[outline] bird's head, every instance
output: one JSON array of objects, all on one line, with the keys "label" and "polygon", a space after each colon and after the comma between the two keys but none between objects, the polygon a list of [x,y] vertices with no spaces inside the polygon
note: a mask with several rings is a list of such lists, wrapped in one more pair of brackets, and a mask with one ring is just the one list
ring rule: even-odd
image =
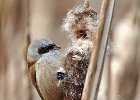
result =
[{"label": "bird's head", "polygon": [[27,57],[28,63],[36,62],[37,60],[41,58],[43,54],[49,53],[49,52],[54,50],[58,50],[61,48],[57,46],[50,40],[48,39],[39,39],[37,40],[32,41],[28,48]]}]

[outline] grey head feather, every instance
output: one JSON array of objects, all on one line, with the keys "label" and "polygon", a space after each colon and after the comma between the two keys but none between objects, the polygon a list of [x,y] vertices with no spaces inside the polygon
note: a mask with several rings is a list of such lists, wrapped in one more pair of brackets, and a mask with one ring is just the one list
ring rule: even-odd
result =
[{"label": "grey head feather", "polygon": [[[32,41],[28,48],[27,55],[27,57],[28,61],[32,62],[36,61],[42,57],[42,53],[41,55],[38,50],[41,48],[43,48],[49,46],[50,44],[54,44],[53,43],[50,39],[38,39],[33,41]],[[46,53],[45,51],[44,53]]]}]

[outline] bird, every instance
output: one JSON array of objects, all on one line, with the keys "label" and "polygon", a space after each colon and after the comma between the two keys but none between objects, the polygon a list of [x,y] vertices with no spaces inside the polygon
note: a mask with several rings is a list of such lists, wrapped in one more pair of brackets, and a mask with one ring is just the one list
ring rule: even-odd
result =
[{"label": "bird", "polygon": [[64,66],[65,64],[65,59],[64,55],[57,51],[61,48],[59,47],[49,39],[37,39],[32,41],[28,48],[27,53],[28,70],[29,76],[40,97],[43,100],[62,100],[63,98],[63,84],[61,84],[63,79],[64,79],[66,73],[65,72]]}]

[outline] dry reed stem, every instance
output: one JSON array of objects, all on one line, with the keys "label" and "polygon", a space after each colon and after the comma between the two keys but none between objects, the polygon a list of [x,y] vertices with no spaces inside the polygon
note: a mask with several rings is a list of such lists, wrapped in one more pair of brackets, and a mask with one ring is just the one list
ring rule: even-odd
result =
[{"label": "dry reed stem", "polygon": [[89,65],[87,74],[84,87],[82,98],[82,100],[89,100],[92,87],[93,81],[94,79],[97,66],[97,62],[98,58],[99,50],[102,37],[102,35],[104,27],[106,15],[107,9],[109,4],[109,0],[103,0],[100,14],[98,27],[97,32],[95,39],[94,48],[92,49],[94,49],[92,54],[91,57],[90,63]]},{"label": "dry reed stem", "polygon": [[102,38],[102,43],[101,41],[99,56],[98,60],[97,69],[94,81],[92,87],[91,96],[90,100],[97,100],[97,97],[100,84],[102,76],[104,64],[105,59],[105,55],[107,47],[108,40],[109,36],[110,27],[111,27],[112,18],[114,7],[115,0],[110,0],[106,16],[104,28]]},{"label": "dry reed stem", "polygon": [[25,76],[27,80],[27,85],[28,85],[27,87],[28,91],[27,89],[28,93],[28,100],[33,100],[32,95],[32,86],[30,82],[29,76],[27,70],[27,51],[28,47],[31,42],[30,29],[30,16],[31,12],[30,11],[31,7],[30,9],[31,1],[30,0],[26,0],[26,9],[27,7],[26,12],[26,26],[25,37],[25,41],[23,45],[23,55],[25,63],[25,67],[26,67],[24,71],[25,71],[24,74],[25,72]]},{"label": "dry reed stem", "polygon": [[26,13],[27,14],[26,17],[27,15],[26,20],[26,26],[25,37],[25,41],[23,51],[24,59],[26,63],[27,61],[27,51],[28,47],[31,42],[30,29],[30,13],[31,15],[30,8],[31,10],[30,5],[30,0],[27,0],[26,3],[26,8],[27,6]]}]

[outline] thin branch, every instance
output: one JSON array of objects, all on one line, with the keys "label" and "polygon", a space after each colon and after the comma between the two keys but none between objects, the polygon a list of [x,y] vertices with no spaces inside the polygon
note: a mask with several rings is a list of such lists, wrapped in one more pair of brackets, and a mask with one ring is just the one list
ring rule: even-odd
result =
[{"label": "thin branch", "polygon": [[[87,74],[84,87],[82,98],[82,100],[89,100],[92,87],[93,82],[95,77],[95,73],[97,68],[97,63],[99,51],[101,41],[104,28],[105,21],[106,17],[106,15],[108,8],[110,0],[103,0],[101,10],[99,22],[98,27],[97,33],[95,39],[96,37],[95,41],[92,55],[91,56],[90,64],[89,65]],[[99,89],[97,88],[96,88],[97,90]]]},{"label": "thin branch", "polygon": [[31,18],[30,14],[31,14],[30,8],[31,10],[30,6],[31,2],[30,4],[30,0],[27,0],[27,6],[26,4],[27,8],[27,12],[26,10],[27,14],[26,17],[27,15],[26,20],[26,25],[25,38],[25,42],[24,46],[23,50],[24,48],[23,54],[24,52],[24,58],[27,63],[27,56],[26,58],[27,53],[27,49],[31,41],[30,32],[30,16]]},{"label": "thin branch", "polygon": [[31,1],[30,0],[26,0],[26,22],[25,37],[25,41],[23,45],[23,55],[25,63],[26,66],[24,67],[26,67],[24,71],[25,72],[25,76],[27,83],[27,87],[28,91],[27,100],[33,100],[32,93],[32,85],[30,84],[30,80],[28,76],[27,67],[27,50],[29,45],[31,41],[30,32],[30,21],[31,13],[30,9],[31,11],[30,4],[31,6]]},{"label": "thin branch", "polygon": [[30,4],[31,6],[31,1],[29,0],[27,0],[27,24],[26,29],[27,33],[25,34],[30,34],[30,21],[31,13],[31,9]]},{"label": "thin branch", "polygon": [[92,94],[90,100],[97,100],[97,97],[100,84],[102,76],[104,64],[106,51],[107,47],[108,40],[110,28],[111,26],[112,18],[114,7],[115,0],[110,0],[108,8],[106,17],[105,22],[104,29],[103,33],[102,40],[100,48],[99,56],[98,60],[97,69],[94,81],[92,87]]}]

